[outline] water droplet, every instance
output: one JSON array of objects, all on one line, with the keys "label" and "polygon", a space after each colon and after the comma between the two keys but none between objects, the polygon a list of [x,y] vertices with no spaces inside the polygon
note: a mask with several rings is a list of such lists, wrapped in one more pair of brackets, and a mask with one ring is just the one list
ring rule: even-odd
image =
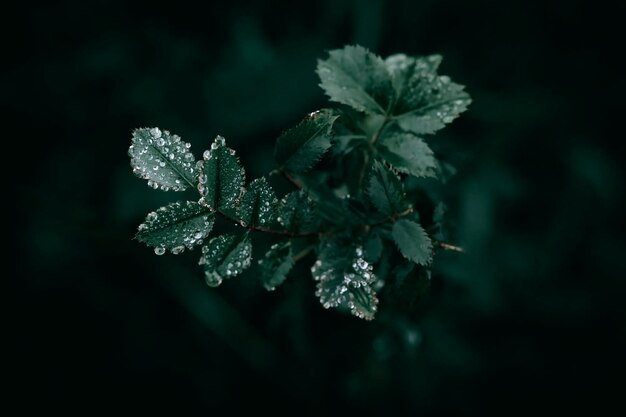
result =
[{"label": "water droplet", "polygon": [[157,220],[158,216],[156,212],[151,212],[146,216],[146,220],[149,222],[155,222],[153,221]]},{"label": "water droplet", "polygon": [[239,223],[242,227],[247,227],[247,223],[243,220],[240,220]]},{"label": "water droplet", "polygon": [[171,249],[172,254],[177,255],[183,252],[185,248],[184,246],[178,246]]},{"label": "water droplet", "polygon": [[161,256],[159,255],[163,255],[166,251],[167,250],[163,247],[158,246],[160,247],[155,247],[154,250],[155,254]]},{"label": "water droplet", "polygon": [[233,149],[229,149],[229,153],[232,157],[233,156],[236,154],[236,151]]},{"label": "water droplet", "polygon": [[212,287],[216,287],[218,286],[222,283],[223,279],[220,275],[213,271],[205,271],[205,281],[208,286]]},{"label": "water droplet", "polygon": [[203,159],[208,160],[210,160],[212,156],[212,152],[209,150],[205,150],[203,154]]},{"label": "water droplet", "polygon": [[158,128],[153,128],[151,129],[150,130],[150,134],[155,138],[160,138],[162,135],[162,133],[160,129]]}]

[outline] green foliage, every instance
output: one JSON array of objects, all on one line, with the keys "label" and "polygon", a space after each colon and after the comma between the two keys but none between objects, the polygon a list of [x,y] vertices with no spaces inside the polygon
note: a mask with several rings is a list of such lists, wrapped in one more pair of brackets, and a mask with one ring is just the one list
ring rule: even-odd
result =
[{"label": "green foliage", "polygon": [[289,192],[280,202],[277,210],[278,214],[277,220],[283,227],[286,231],[296,234],[313,232],[317,230],[317,220],[313,202],[304,190]]},{"label": "green foliage", "polygon": [[205,151],[203,155],[203,160],[198,161],[197,168],[199,174],[198,183],[198,191],[201,196],[201,204],[205,205],[215,210],[228,210],[235,207],[244,189],[245,175],[244,171],[234,151],[226,146],[224,137],[218,136],[211,145],[210,149]]},{"label": "green foliage", "polygon": [[187,145],[177,136],[156,128],[135,130],[129,152],[134,172],[155,188],[180,191],[196,187],[199,201],[176,202],[149,214],[135,237],[162,254],[169,250],[175,254],[202,244],[212,230],[216,215],[239,227],[243,232],[212,237],[203,247],[200,260],[208,286],[218,286],[223,280],[240,274],[252,264],[252,231],[270,234],[276,240],[256,265],[261,286],[272,291],[285,281],[297,262],[312,261],[311,274],[316,283],[316,294],[324,307],[348,311],[359,318],[372,320],[377,312],[381,288],[389,281],[397,288],[405,288],[404,282],[429,275],[435,248],[458,248],[433,239],[442,236],[444,204],[425,189],[419,194],[404,192],[408,176],[420,178],[435,177],[440,165],[429,145],[419,135],[434,133],[449,123],[468,107],[470,99],[461,86],[437,74],[441,56],[411,57],[401,54],[382,59],[359,45],[331,51],[327,59],[319,61],[317,70],[322,88],[333,102],[340,103],[340,107],[312,112],[298,124],[277,137],[274,154],[278,169],[295,189],[279,199],[266,176],[256,179],[246,186],[244,170],[234,150],[227,147],[225,139],[218,135],[197,164]]},{"label": "green foliage", "polygon": [[433,152],[423,140],[409,133],[399,133],[392,136],[384,136],[378,143],[377,149],[381,156],[399,172],[413,175],[417,177],[428,177],[435,176],[436,161]]},{"label": "green foliage", "polygon": [[331,130],[333,123],[338,117],[330,111],[322,110],[310,114],[299,124],[295,127],[286,131],[277,139],[275,149],[275,158],[281,170],[292,173],[301,173],[309,170],[320,160],[323,155],[330,147]]},{"label": "green foliage", "polygon": [[197,182],[194,156],[189,150],[190,144],[182,141],[178,135],[172,135],[167,131],[162,131],[158,128],[147,129],[143,128],[133,131],[132,143],[129,150],[133,172],[141,178],[148,180],[148,185],[156,189],[179,191],[185,191],[189,186],[194,187]]},{"label": "green foliage", "polygon": [[269,225],[273,219],[276,206],[278,201],[275,193],[264,177],[252,181],[242,198],[238,207],[240,223],[243,226],[260,226]]},{"label": "green foliage", "polygon": [[282,284],[286,279],[287,275],[294,265],[294,261],[290,241],[286,241],[281,243],[277,243],[273,245],[263,258],[258,261],[261,273],[260,277],[264,287],[271,292],[273,290],[278,286]]},{"label": "green foliage", "polygon": [[204,267],[206,283],[210,286],[216,286],[220,285],[224,278],[228,278],[238,275],[250,266],[252,255],[252,247],[250,238],[248,233],[239,236],[233,235],[222,235],[212,238],[202,249],[203,254],[198,263]]},{"label": "green foliage", "polygon": [[405,219],[400,219],[393,224],[392,231],[392,235],[393,239],[403,256],[413,262],[423,265],[427,265],[430,261],[432,257],[432,242],[422,227],[418,223]]},{"label": "green foliage", "polygon": [[212,229],[215,215],[206,208],[195,202],[187,201],[183,203],[176,202],[160,208],[147,214],[145,222],[138,227],[136,239],[155,248],[156,255],[162,255],[167,248],[176,254],[183,252],[185,248],[191,249],[195,246],[200,244],[208,236]]},{"label": "green foliage", "polygon": [[360,46],[347,46],[343,49],[330,51],[328,60],[318,62],[317,72],[321,80],[320,85],[332,101],[348,105],[359,111],[385,114],[392,103],[392,92],[391,78],[383,60]]},{"label": "green foliage", "polygon": [[371,199],[372,203],[380,213],[386,216],[391,216],[406,209],[406,204],[404,189],[401,181],[398,176],[379,161],[375,161],[373,165],[373,171],[370,177],[369,185],[367,191]]}]

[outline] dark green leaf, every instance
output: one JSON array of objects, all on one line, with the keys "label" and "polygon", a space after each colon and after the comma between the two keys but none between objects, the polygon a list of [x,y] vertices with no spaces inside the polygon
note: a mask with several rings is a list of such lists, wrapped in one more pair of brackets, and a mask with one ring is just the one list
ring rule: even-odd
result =
[{"label": "dark green leaf", "polygon": [[267,290],[271,291],[283,283],[294,264],[291,251],[291,241],[287,241],[279,244],[274,244],[261,260],[257,261],[260,267],[260,275],[262,283]]},{"label": "dark green leaf", "polygon": [[204,268],[206,284],[210,286],[216,286],[220,285],[224,278],[229,278],[238,275],[250,266],[252,256],[252,247],[248,232],[240,236],[230,235],[221,235],[211,239],[208,244],[202,247],[202,256],[199,262]]},{"label": "dark green leaf", "polygon": [[419,177],[434,177],[436,172],[437,164],[436,160],[432,151],[426,143],[421,139],[409,133],[400,133],[396,132],[391,134],[383,136],[377,144],[377,150],[382,157],[399,172],[406,173]]},{"label": "dark green leaf", "polygon": [[396,118],[397,123],[405,130],[418,134],[432,134],[454,120],[461,113],[467,109],[471,101],[463,86],[452,82],[448,76],[437,76],[437,69],[441,61],[441,56],[437,55],[416,58],[398,54],[389,57],[384,61],[391,75],[395,92],[395,101],[392,113]]},{"label": "dark green leaf", "polygon": [[274,191],[263,176],[253,181],[248,187],[244,195],[241,197],[239,207],[239,218],[243,225],[254,226],[266,226],[270,224],[273,218],[278,200],[277,199]]},{"label": "dark green leaf", "polygon": [[394,223],[392,230],[392,237],[398,248],[404,257],[418,264],[426,265],[432,260],[432,242],[422,227],[417,223],[410,220],[400,219]]},{"label": "dark green leaf", "polygon": [[331,146],[332,127],[333,123],[338,117],[328,110],[322,110],[310,114],[296,126],[284,132],[277,140],[275,147],[275,159],[282,170],[292,173],[300,173],[308,171],[315,165]]},{"label": "dark green leaf", "polygon": [[367,191],[372,203],[380,213],[386,216],[390,216],[401,212],[406,208],[407,204],[405,200],[405,195],[402,183],[396,174],[383,164],[375,160],[373,166]]},{"label": "dark green leaf", "polygon": [[[330,240],[324,243],[318,253],[318,259],[311,269],[313,277],[317,282],[316,294],[319,298],[324,308],[337,308],[347,310],[357,317],[372,321],[377,310],[378,299],[372,286],[377,280],[372,270],[372,266],[363,257],[363,249],[359,247],[355,248],[351,245],[347,246],[345,241],[337,240]],[[350,253],[347,257],[338,254]]]},{"label": "dark green leaf", "polygon": [[288,193],[280,202],[277,211],[277,221],[288,231],[292,233],[303,233],[316,231],[318,223],[313,206],[314,204],[304,191],[301,190]]},{"label": "dark green leaf", "polygon": [[178,191],[182,191],[190,187],[194,187],[197,182],[196,176],[195,159],[190,150],[190,144],[181,141],[180,137],[167,131],[162,131],[158,128],[140,128],[133,131],[132,144],[128,150],[134,173],[141,178],[148,180],[148,185],[156,189]]},{"label": "dark green leaf", "polygon": [[372,113],[385,114],[390,106],[393,94],[393,89],[390,75],[382,59],[361,46],[347,46],[342,49],[330,50],[328,59],[318,61],[317,72],[321,81],[320,85],[332,101],[348,105],[359,111],[364,111]]},{"label": "dark green leaf", "polygon": [[199,174],[198,183],[198,190],[202,197],[201,203],[213,209],[224,210],[234,209],[242,193],[245,180],[245,173],[234,150],[226,147],[225,140],[222,136],[217,136],[210,149],[204,152],[203,156],[203,160],[198,161],[197,165]]},{"label": "dark green leaf", "polygon": [[155,247],[155,253],[161,255],[168,249],[175,254],[179,254],[186,248],[190,249],[194,246],[201,244],[211,231],[214,223],[214,214],[196,202],[188,201],[172,203],[148,214],[145,221],[138,228],[136,239],[150,246]]}]

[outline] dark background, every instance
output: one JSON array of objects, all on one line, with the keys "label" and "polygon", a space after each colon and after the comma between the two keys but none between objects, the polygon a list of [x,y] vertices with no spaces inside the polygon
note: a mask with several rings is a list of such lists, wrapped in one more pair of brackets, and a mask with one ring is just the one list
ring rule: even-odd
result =
[{"label": "dark background", "polygon": [[[623,2],[529,1],[371,1],[330,0],[318,2],[230,1],[198,6],[181,0],[164,5],[118,1],[65,1],[39,5],[26,3],[5,13],[1,98],[7,159],[18,166],[3,177],[18,193],[4,202],[17,213],[9,218],[10,246],[17,242],[18,256],[5,262],[4,279],[15,292],[8,309],[6,341],[17,352],[8,356],[10,395],[24,410],[119,411],[199,413],[253,409],[297,415],[330,414],[341,411],[390,415],[474,415],[500,412],[598,410],[619,404],[624,393],[626,293],[622,144],[624,133],[614,127],[622,119],[626,92],[622,66],[615,61],[623,52]],[[360,43],[378,53],[444,54],[442,72],[465,85],[475,100],[469,111],[439,135],[456,155],[458,174],[446,187],[453,243],[464,245],[468,253],[438,255],[433,295],[411,314],[382,313],[374,324],[320,308],[308,275],[294,276],[275,293],[266,293],[250,273],[213,290],[203,285],[195,254],[159,257],[130,238],[148,211],[182,196],[151,190],[131,173],[127,153],[132,128],[151,125],[171,130],[191,142],[198,156],[218,132],[239,152],[251,179],[272,169],[272,143],[280,132],[326,102],[314,72],[317,58],[347,43]]]}]

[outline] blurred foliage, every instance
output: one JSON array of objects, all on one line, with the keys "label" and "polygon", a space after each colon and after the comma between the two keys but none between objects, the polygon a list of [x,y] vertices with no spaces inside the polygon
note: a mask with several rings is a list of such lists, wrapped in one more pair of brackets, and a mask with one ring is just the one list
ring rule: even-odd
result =
[{"label": "blurred foliage", "polygon": [[[510,413],[526,410],[594,410],[619,405],[626,344],[624,241],[623,144],[613,124],[621,119],[626,82],[615,62],[624,7],[622,2],[473,2],[328,0],[307,4],[283,1],[233,1],[214,5],[134,3],[115,1],[31,3],[5,14],[16,26],[4,25],[4,63],[0,100],[10,139],[21,147],[5,151],[30,160],[18,173],[16,214],[10,228],[17,228],[17,277],[6,274],[17,295],[9,311],[9,341],[17,351],[10,380],[22,408],[97,410],[204,412],[226,409],[236,412],[250,406],[307,415],[344,410],[396,415],[408,410],[420,415]],[[371,324],[328,311],[321,315],[306,269],[269,297],[254,278],[226,284],[219,293],[207,291],[191,260],[156,258],[147,248],[142,255],[129,239],[144,213],[167,202],[167,195],[152,192],[130,174],[126,151],[133,127],[158,125],[180,134],[201,149],[219,132],[227,136],[254,178],[272,169],[271,140],[324,100],[312,69],[321,52],[349,43],[359,43],[385,55],[402,51],[410,55],[443,54],[442,71],[470,88],[474,102],[469,112],[439,137],[434,151],[461,156],[451,161],[458,174],[438,191],[448,203],[449,235],[468,250],[466,254],[443,253],[428,300],[405,300],[415,314],[401,321],[392,312]]]}]

